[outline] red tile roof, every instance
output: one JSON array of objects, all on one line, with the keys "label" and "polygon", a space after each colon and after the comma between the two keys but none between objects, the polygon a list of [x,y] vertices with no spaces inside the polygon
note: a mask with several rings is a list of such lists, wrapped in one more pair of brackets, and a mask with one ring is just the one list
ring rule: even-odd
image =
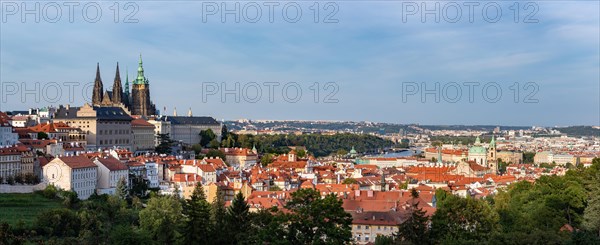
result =
[{"label": "red tile roof", "polygon": [[71,156],[65,157],[67,156],[63,157],[58,157],[59,161],[60,160],[73,169],[82,168],[95,168],[97,167],[91,160],[86,157],[82,156]]},{"label": "red tile roof", "polygon": [[98,162],[99,162],[111,171],[128,170],[128,167],[120,161],[119,160],[114,158],[115,157],[106,157],[104,158],[97,158]]}]

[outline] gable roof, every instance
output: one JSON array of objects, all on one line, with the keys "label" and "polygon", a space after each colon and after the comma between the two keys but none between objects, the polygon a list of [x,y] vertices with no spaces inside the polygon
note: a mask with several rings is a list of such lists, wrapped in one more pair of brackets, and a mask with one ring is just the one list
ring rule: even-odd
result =
[{"label": "gable roof", "polygon": [[99,158],[95,159],[111,171],[128,170],[128,167],[120,161],[117,159],[111,156],[103,158]]},{"label": "gable roof", "polygon": [[97,166],[88,158],[84,156],[66,156],[62,157],[59,157],[54,160],[58,159],[63,162],[68,166],[73,169],[82,168],[96,168]]}]

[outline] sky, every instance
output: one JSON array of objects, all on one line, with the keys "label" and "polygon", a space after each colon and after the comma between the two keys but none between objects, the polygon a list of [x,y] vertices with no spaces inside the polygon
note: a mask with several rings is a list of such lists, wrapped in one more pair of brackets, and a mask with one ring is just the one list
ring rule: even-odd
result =
[{"label": "sky", "polygon": [[53,2],[35,1],[1,1],[0,31],[0,110],[24,110],[31,107],[65,104],[78,106],[90,100],[96,66],[99,62],[105,89],[112,87],[117,61],[124,81],[127,73],[130,80],[135,78],[140,53],[151,90],[151,98],[163,114],[172,115],[175,107],[179,115],[186,115],[191,107],[194,116],[212,116],[218,119],[341,120],[398,123],[539,126],[600,125],[600,7],[598,1],[491,1],[473,2],[389,1],[296,1],[276,2],[254,1],[120,1]]}]

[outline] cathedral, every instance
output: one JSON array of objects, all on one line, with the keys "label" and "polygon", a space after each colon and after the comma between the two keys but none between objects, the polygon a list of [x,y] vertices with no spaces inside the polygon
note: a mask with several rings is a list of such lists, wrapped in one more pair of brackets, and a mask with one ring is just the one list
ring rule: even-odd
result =
[{"label": "cathedral", "polygon": [[117,106],[126,108],[132,115],[150,116],[156,114],[156,109],[150,98],[149,80],[145,77],[143,68],[141,54],[137,73],[137,78],[132,81],[131,94],[129,88],[129,79],[127,73],[124,89],[122,88],[118,62],[117,65],[116,72],[114,81],[112,91],[104,90],[100,74],[99,63],[97,66],[96,76],[93,90],[92,101],[93,106],[106,107],[113,107]]}]

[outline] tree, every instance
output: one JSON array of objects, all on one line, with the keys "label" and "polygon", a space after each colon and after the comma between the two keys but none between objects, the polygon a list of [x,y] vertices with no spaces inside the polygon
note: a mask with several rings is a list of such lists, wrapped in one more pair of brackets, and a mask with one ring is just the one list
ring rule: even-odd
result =
[{"label": "tree", "polygon": [[523,163],[534,163],[534,158],[536,153],[534,152],[524,152],[523,155]]},{"label": "tree", "polygon": [[38,132],[37,134],[37,138],[41,140],[44,139],[49,139],[49,137],[47,133],[43,132]]},{"label": "tree", "polygon": [[114,228],[111,233],[109,239],[109,244],[116,245],[143,245],[152,244],[152,238],[150,234],[145,230],[139,229],[130,225],[119,225]]},{"label": "tree", "polygon": [[79,234],[80,225],[80,221],[76,213],[68,209],[62,208],[64,209],[55,209],[44,212],[37,217],[36,224],[37,229],[39,234],[44,234],[52,236],[65,237],[71,236],[73,237]]},{"label": "tree", "polygon": [[443,243],[462,243],[487,242],[490,238],[498,229],[497,225],[498,221],[498,216],[485,201],[480,200],[468,197],[463,198],[453,195],[448,195],[444,201],[438,203],[438,207],[435,213],[432,217],[432,236]]},{"label": "tree", "polygon": [[181,214],[182,210],[181,202],[177,199],[171,196],[152,196],[149,200],[146,208],[139,212],[140,222],[140,227],[149,233],[152,239],[162,244],[174,244],[178,235],[177,226],[183,218]]},{"label": "tree", "polygon": [[498,171],[500,174],[504,174],[506,171],[506,169],[509,164],[504,162],[505,161],[501,161],[503,160],[499,158],[497,160]]},{"label": "tree", "polygon": [[205,129],[207,130],[202,130],[199,134],[201,138],[200,143],[201,146],[205,147],[214,139],[216,139],[216,135],[214,133],[211,129]]},{"label": "tree", "polygon": [[194,154],[199,154],[201,152],[202,148],[203,147],[199,144],[195,144],[191,146],[192,150],[196,153]]},{"label": "tree", "polygon": [[409,216],[404,222],[399,225],[398,229],[398,233],[396,234],[398,241],[404,241],[411,244],[427,244],[429,239],[428,230],[428,223],[429,219],[426,216],[426,212],[421,209],[423,208],[418,208],[419,201],[418,200],[419,194],[416,189],[413,188],[411,191],[411,204],[408,210]]},{"label": "tree", "polygon": [[115,195],[119,197],[120,199],[124,199],[128,197],[128,189],[126,180],[122,177],[117,184],[115,191]]},{"label": "tree", "polygon": [[208,147],[214,149],[218,149],[220,146],[220,142],[215,138],[213,139],[209,142]]},{"label": "tree", "polygon": [[273,155],[268,153],[267,153],[262,156],[260,161],[262,166],[265,167],[267,166],[274,161]]},{"label": "tree", "polygon": [[235,147],[235,140],[232,134],[228,134],[225,136],[221,136],[225,139],[221,141],[221,146],[227,148]]},{"label": "tree", "polygon": [[374,243],[376,245],[394,245],[395,243],[394,237],[392,236],[377,235],[377,236]]},{"label": "tree", "polygon": [[296,151],[296,154],[298,158],[305,158],[307,156],[307,152],[303,149],[300,149]]},{"label": "tree", "polygon": [[217,194],[214,199],[212,204],[211,213],[211,223],[214,228],[211,235],[211,239],[214,244],[225,244],[229,241],[229,237],[222,234],[227,234],[228,230],[229,230],[227,225],[226,218],[226,214],[225,201],[223,196],[223,192],[217,190]]},{"label": "tree", "polygon": [[206,155],[206,157],[218,157],[225,161],[226,157],[225,153],[220,150],[215,149],[210,149]]},{"label": "tree", "polygon": [[160,143],[156,146],[155,151],[160,154],[171,154],[171,149],[173,142],[170,137],[169,134],[159,134],[156,136],[159,142]]},{"label": "tree", "polygon": [[183,210],[184,220],[184,224],[182,232],[183,244],[197,244],[206,241],[212,230],[211,221],[211,207],[206,198],[202,185],[198,182],[193,191],[191,198],[185,202],[185,207]]},{"label": "tree", "polygon": [[321,198],[320,193],[313,189],[299,189],[291,194],[291,200],[287,202],[285,206],[291,213],[285,215],[287,226],[286,237],[291,244],[345,244],[351,242],[351,230],[352,216],[343,209],[342,205],[343,201],[333,194],[329,194],[325,198]]},{"label": "tree", "polygon": [[249,206],[246,201],[242,193],[238,192],[234,198],[230,206],[227,210],[226,215],[227,225],[229,229],[230,244],[239,244],[250,243],[249,238],[251,233],[250,228],[251,228],[250,219]]},{"label": "tree", "polygon": [[142,197],[146,196],[148,189],[148,180],[145,179],[141,176],[134,175],[130,175],[129,177],[131,181],[130,194],[132,196]]},{"label": "tree", "polygon": [[356,179],[352,178],[347,178],[343,180],[342,183],[343,184],[356,184],[358,183]]}]

